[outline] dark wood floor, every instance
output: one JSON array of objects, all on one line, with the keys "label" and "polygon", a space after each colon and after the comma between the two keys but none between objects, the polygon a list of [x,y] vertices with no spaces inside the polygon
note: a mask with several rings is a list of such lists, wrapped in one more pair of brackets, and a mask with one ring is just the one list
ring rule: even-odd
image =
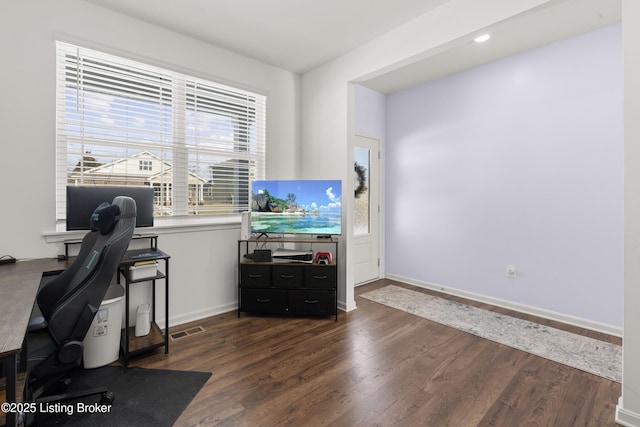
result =
[{"label": "dark wood floor", "polygon": [[[232,312],[174,328],[172,332],[199,325],[206,331],[171,342],[170,354],[159,351],[133,360],[132,366],[213,372],[212,377],[176,422],[177,426],[326,426],[599,426],[614,426],[615,405],[621,393],[620,384],[366,300],[360,294],[390,283],[429,293],[433,292],[383,280],[356,289],[357,310],[339,315],[339,319],[259,317]],[[582,330],[589,336],[620,344],[619,338]],[[532,320],[540,320],[501,309],[494,310]],[[540,321],[575,332],[582,332],[577,328]],[[470,303],[485,308],[489,306]]]}]

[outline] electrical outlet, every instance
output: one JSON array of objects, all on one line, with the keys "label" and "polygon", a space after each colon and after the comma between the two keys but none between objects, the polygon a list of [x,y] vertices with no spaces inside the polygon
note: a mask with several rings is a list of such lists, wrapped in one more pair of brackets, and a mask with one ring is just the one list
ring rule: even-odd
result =
[{"label": "electrical outlet", "polygon": [[513,265],[508,265],[506,269],[506,277],[508,278],[515,279],[516,277],[516,267]]}]

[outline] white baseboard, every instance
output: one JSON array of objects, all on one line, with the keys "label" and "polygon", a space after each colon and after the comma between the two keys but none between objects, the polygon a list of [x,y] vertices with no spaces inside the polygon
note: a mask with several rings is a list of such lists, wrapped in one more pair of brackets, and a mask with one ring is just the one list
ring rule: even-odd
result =
[{"label": "white baseboard", "polygon": [[[237,302],[233,302],[206,309],[195,311],[177,316],[170,317],[169,321],[170,327],[177,326],[209,317],[214,316],[239,309],[238,308]],[[338,309],[346,312],[354,309],[348,310],[344,302],[338,300]],[[158,320],[157,322],[159,327],[164,328],[164,320]]]},{"label": "white baseboard", "polygon": [[623,407],[623,399],[621,396],[616,407],[615,420],[616,423],[627,427],[640,427],[640,414],[628,410]]},{"label": "white baseboard", "polygon": [[623,333],[623,328],[607,324],[552,311],[483,295],[456,289],[393,274],[386,274],[385,277],[391,280],[402,282],[419,287],[465,298],[476,301],[489,304],[555,321],[607,334],[618,337],[622,337]]},{"label": "white baseboard", "polygon": [[[238,307],[237,302],[233,302],[201,310],[191,312],[176,316],[170,316],[169,323],[170,327],[172,327],[209,317],[229,312],[237,309]],[[158,320],[157,323],[160,328],[164,328],[164,320]]]}]

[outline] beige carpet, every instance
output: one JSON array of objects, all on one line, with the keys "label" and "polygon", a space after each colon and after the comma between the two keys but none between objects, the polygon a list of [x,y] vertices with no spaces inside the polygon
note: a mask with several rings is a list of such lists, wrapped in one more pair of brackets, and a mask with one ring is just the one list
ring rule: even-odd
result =
[{"label": "beige carpet", "polygon": [[365,298],[472,334],[487,339],[618,382],[622,380],[622,346],[616,345],[490,311],[396,286],[390,285],[361,295]]}]

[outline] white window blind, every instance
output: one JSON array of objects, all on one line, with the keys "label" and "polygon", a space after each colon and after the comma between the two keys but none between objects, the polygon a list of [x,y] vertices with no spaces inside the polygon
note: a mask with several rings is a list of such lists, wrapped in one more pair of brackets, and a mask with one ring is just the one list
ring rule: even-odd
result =
[{"label": "white window blind", "polygon": [[265,131],[266,97],[258,94],[57,41],[57,186],[57,220],[64,220],[66,213],[66,185],[146,185],[155,188],[155,215],[160,216],[208,215],[237,213],[249,209],[250,180],[265,178]]}]

